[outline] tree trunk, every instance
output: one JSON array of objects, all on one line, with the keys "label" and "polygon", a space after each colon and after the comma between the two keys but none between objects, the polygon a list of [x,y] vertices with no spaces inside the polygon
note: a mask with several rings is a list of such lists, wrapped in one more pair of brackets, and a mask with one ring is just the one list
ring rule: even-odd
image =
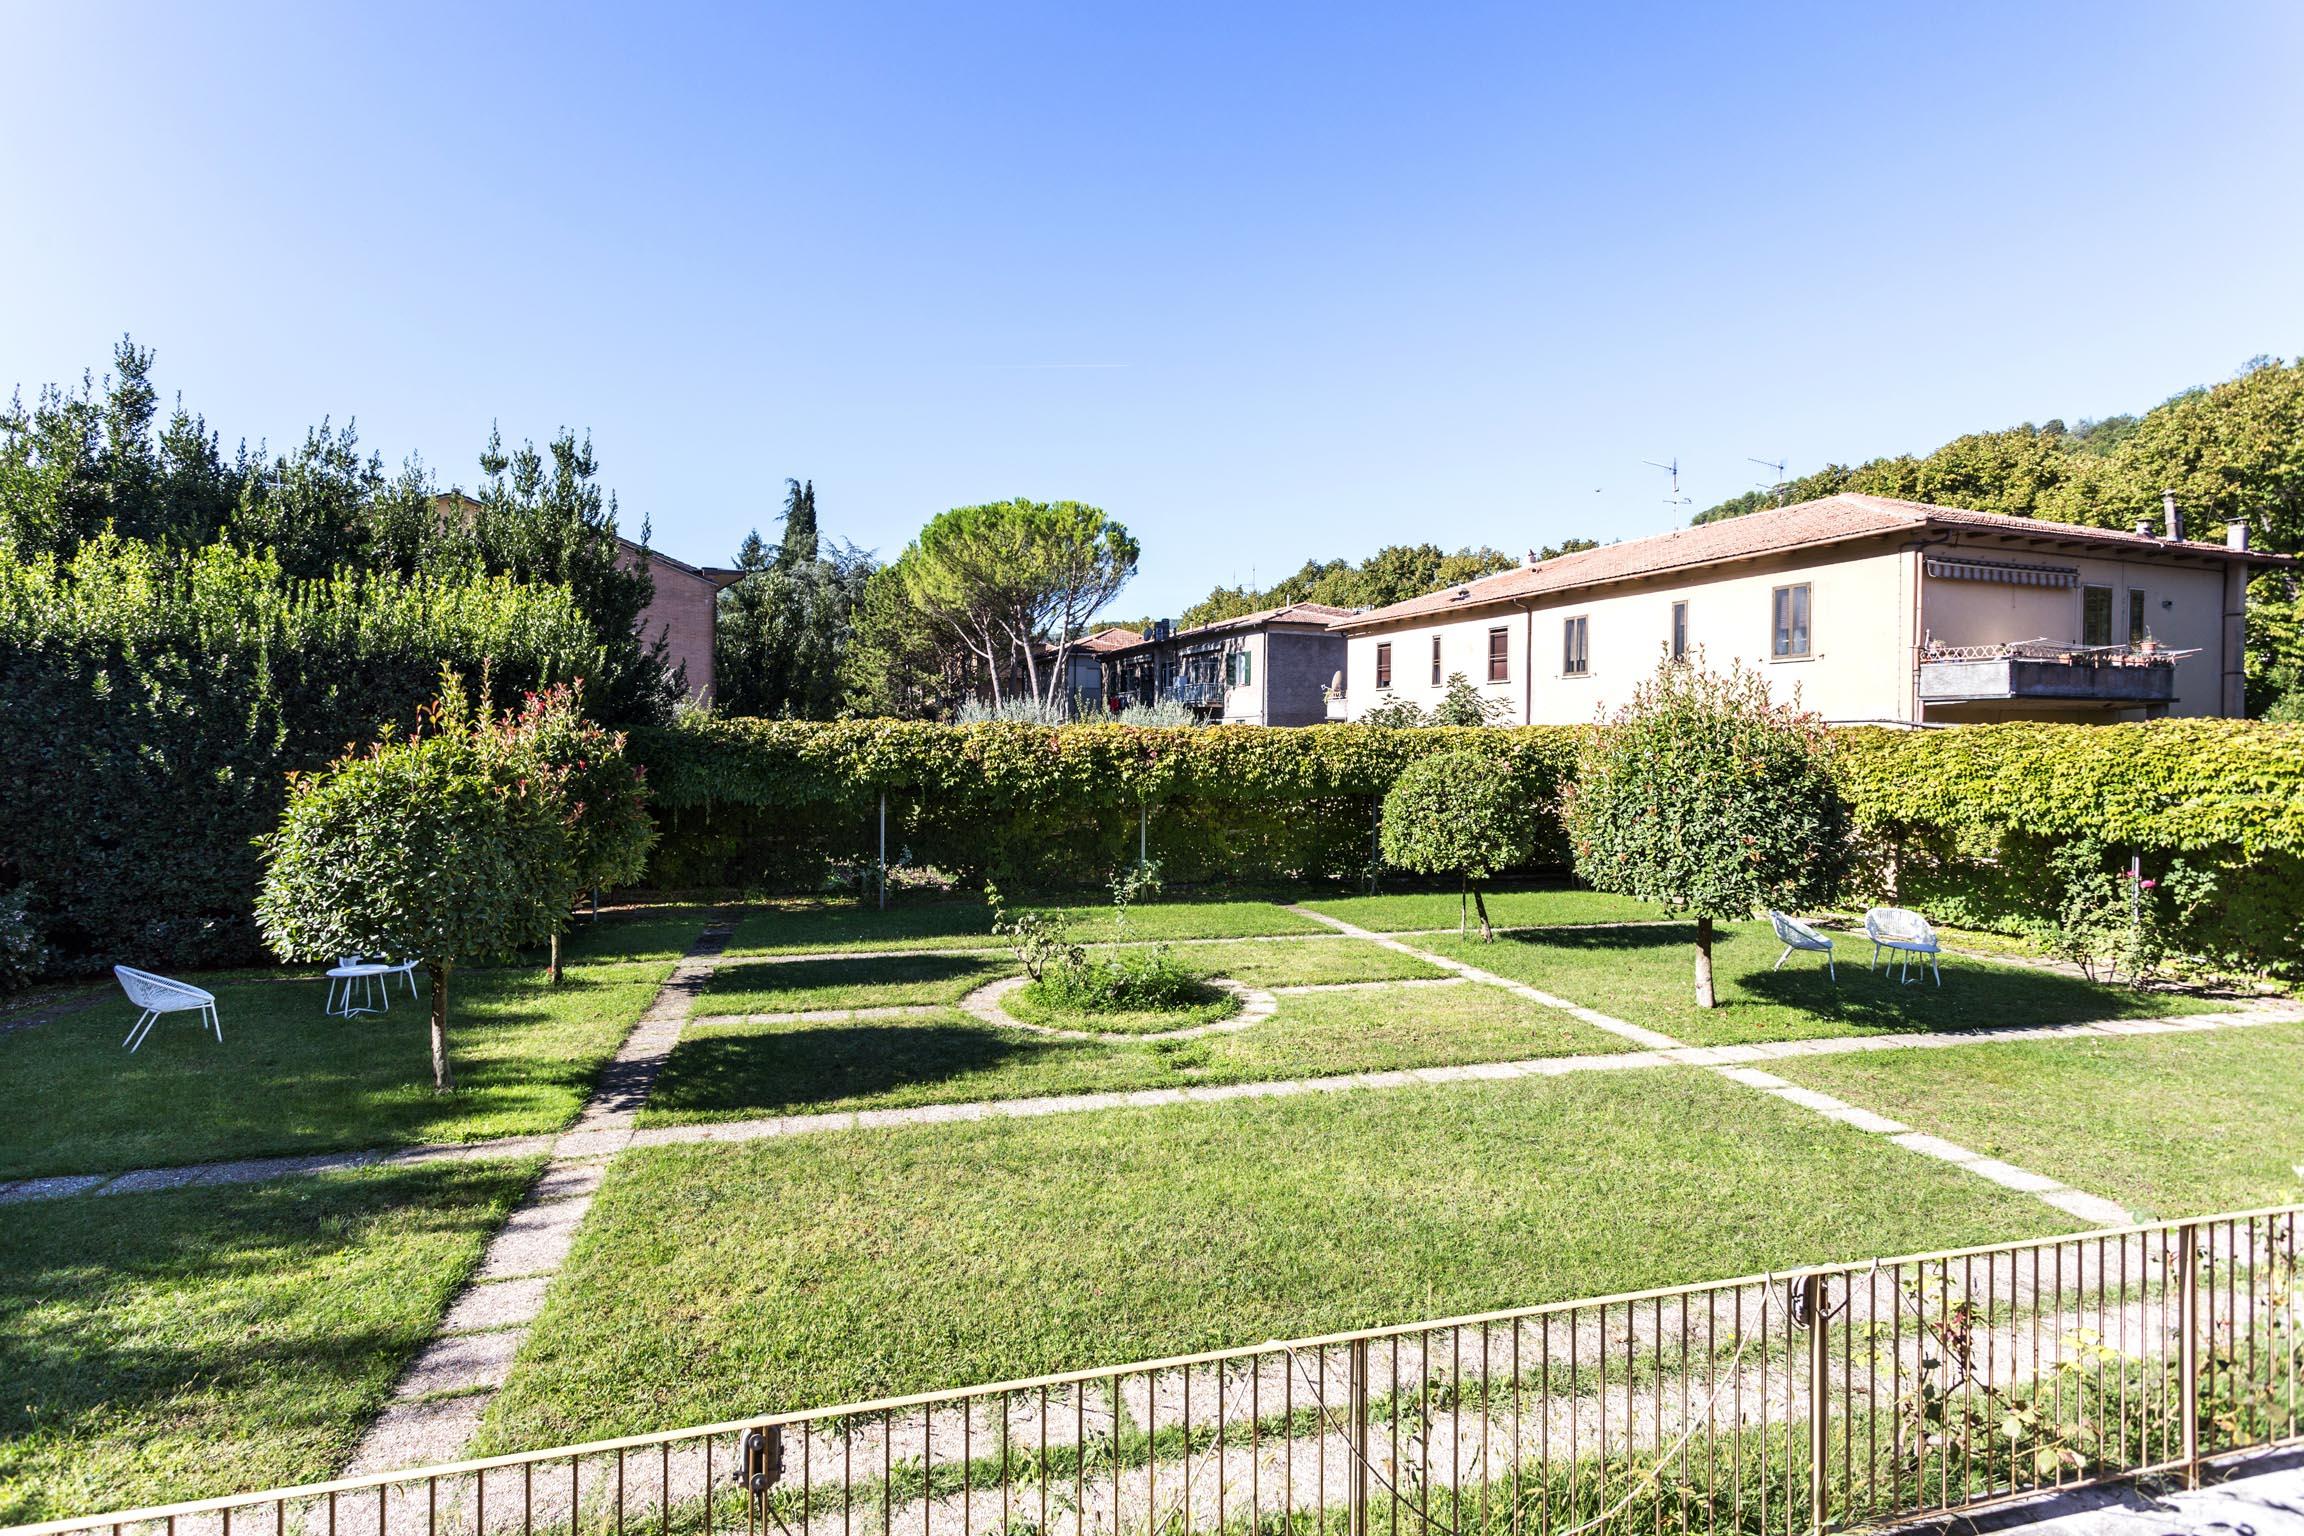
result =
[{"label": "tree trunk", "polygon": [[1715,1007],[1712,948],[1713,940],[1713,919],[1709,916],[1698,916],[1696,924],[1695,994],[1697,1007],[1708,1009]]},{"label": "tree trunk", "polygon": [[444,1093],[453,1090],[454,1084],[447,1048],[446,1019],[450,965],[447,960],[435,959],[428,964],[432,991],[431,1026],[431,1044],[436,1092]]},{"label": "tree trunk", "polygon": [[550,948],[548,966],[548,985],[559,986],[563,979],[563,971],[561,955],[561,934],[556,929],[551,935],[549,940]]},{"label": "tree trunk", "polygon": [[1475,886],[1472,891],[1472,897],[1480,925],[1483,944],[1492,942],[1492,929],[1489,917],[1485,909],[1484,896],[1481,888]]}]

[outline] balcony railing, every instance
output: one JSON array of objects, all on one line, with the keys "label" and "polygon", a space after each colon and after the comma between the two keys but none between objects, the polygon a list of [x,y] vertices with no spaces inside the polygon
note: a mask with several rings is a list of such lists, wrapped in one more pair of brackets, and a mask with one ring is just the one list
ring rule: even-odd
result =
[{"label": "balcony railing", "polygon": [[1922,654],[1919,672],[1920,696],[1923,703],[2060,702],[2104,705],[2119,708],[2165,705],[2175,698],[2176,665],[2199,651],[2162,649],[2148,641],[2140,646],[2086,646],[2042,639],[1974,646],[1944,646],[1931,643]]}]

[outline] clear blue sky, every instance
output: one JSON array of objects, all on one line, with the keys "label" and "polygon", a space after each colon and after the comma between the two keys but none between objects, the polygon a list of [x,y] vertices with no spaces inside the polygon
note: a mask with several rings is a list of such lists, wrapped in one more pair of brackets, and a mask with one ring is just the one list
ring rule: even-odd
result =
[{"label": "clear blue sky", "polygon": [[721,561],[752,524],[772,535],[783,476],[813,477],[827,530],[892,555],[938,509],[1017,494],[1100,503],[1142,538],[1143,572],[1118,609],[1173,611],[1214,585],[1405,539],[1518,548],[1568,535],[1632,537],[1684,519],[1649,460],[1679,457],[1696,507],[1768,477],[1747,456],[1819,464],[1928,447],[1963,429],[2136,410],[2260,354],[2304,350],[2304,8],[2293,4],[1626,7],[1098,4],[803,7],[9,4],[0,106],[0,386],[78,377],[125,330],[159,351],[160,380],[228,432],[285,445],[321,415],[356,418],[366,444],[467,483],[492,419],[512,438],[589,428],[630,525],[649,515],[662,548]]}]

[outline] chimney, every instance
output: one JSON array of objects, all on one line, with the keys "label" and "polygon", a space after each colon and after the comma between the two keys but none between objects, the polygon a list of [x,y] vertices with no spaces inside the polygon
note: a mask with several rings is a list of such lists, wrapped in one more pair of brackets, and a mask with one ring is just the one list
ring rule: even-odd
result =
[{"label": "chimney", "polygon": [[2237,551],[2245,551],[2249,549],[2249,524],[2243,519],[2234,519],[2228,523],[2226,531],[2226,541],[2228,548]]},{"label": "chimney", "polygon": [[1524,561],[1524,567],[1532,569],[1540,563],[1537,552],[1531,548],[1526,551]]},{"label": "chimney", "polygon": [[2163,490],[2163,501],[2165,530],[2164,537],[2170,541],[2182,541],[2184,537],[2184,527],[2182,515],[2177,506],[2173,490]]},{"label": "chimney", "polygon": [[2140,517],[2135,521],[2134,528],[2135,534],[2140,537],[2151,537],[2151,523],[2149,519]]}]

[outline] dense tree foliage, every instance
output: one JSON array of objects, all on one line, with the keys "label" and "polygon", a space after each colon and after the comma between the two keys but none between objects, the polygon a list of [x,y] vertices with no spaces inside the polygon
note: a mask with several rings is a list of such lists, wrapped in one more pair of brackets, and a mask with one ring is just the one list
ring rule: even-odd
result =
[{"label": "dense tree foliage", "polygon": [[739,549],[735,566],[746,575],[720,595],[716,638],[717,704],[728,714],[828,719],[840,713],[849,684],[847,663],[858,610],[877,565],[867,553],[820,536],[812,484],[789,480],[782,541],[771,547],[753,530]]},{"label": "dense tree foliage", "polygon": [[1772,699],[1765,678],[1738,663],[1726,676],[1709,672],[1699,663],[1666,660],[1623,708],[1581,742],[1573,780],[1562,792],[1562,812],[1579,876],[1592,885],[1696,916],[1696,1002],[1714,1007],[1711,952],[1713,921],[1745,919],[1764,906],[1797,910],[1830,900],[1841,888],[1849,856],[1849,810],[1833,778],[1829,738],[1819,718]]},{"label": "dense tree foliage", "polygon": [[900,674],[878,683],[860,676],[867,702],[893,705],[939,688],[947,702],[968,688],[982,687],[996,708],[1009,696],[1032,700],[1053,711],[1063,696],[1069,653],[1092,619],[1134,576],[1139,556],[1137,540],[1099,509],[1077,502],[1041,503],[1021,500],[952,509],[933,519],[884,574],[867,583],[858,617],[856,643],[862,667],[884,664],[900,668]]},{"label": "dense tree foliage", "polygon": [[[1418,874],[1456,876],[1477,910],[1482,941],[1492,940],[1492,928],[1484,903],[1484,885],[1502,873],[1528,864],[1537,846],[1546,811],[1527,783],[1516,778],[1505,761],[1482,752],[1455,751],[1422,758],[1403,771],[1383,799],[1380,846],[1386,864]],[[1460,932],[1465,923],[1460,899]]]},{"label": "dense tree foliage", "polygon": [[266,869],[255,907],[266,941],[284,959],[317,962],[352,953],[424,960],[431,989],[431,1051],[436,1091],[454,1087],[447,1040],[450,978],[458,962],[499,957],[547,941],[567,913],[577,880],[565,775],[539,757],[520,720],[491,720],[452,675],[414,734],[390,736],[292,784],[280,826],[261,841]]},{"label": "dense tree foliage", "polygon": [[[540,766],[565,800],[569,861],[576,890],[595,892],[640,881],[657,834],[647,811],[643,777],[626,755],[626,734],[599,725],[580,714],[577,689],[565,684],[526,693],[518,710],[506,718],[509,748]],[[564,908],[552,934],[548,968],[550,980],[557,985],[562,977],[560,938],[569,914]]]},{"label": "dense tree foliage", "polygon": [[284,578],[319,579],[341,571],[386,572],[456,584],[493,576],[566,589],[593,634],[597,655],[587,677],[586,709],[617,724],[666,719],[675,691],[657,656],[638,639],[636,620],[652,594],[644,563],[620,557],[614,501],[600,488],[591,444],[563,431],[541,450],[529,443],[508,451],[494,432],[479,460],[482,476],[473,496],[442,495],[419,463],[388,475],[379,456],[362,456],[355,428],[322,422],[294,452],[272,458],[244,444],[228,456],[204,419],[178,406],[162,419],[150,351],[123,339],[105,380],[85,376],[77,388],[45,387],[29,407],[18,394],[0,416],[0,558],[69,560],[82,545],[104,534],[186,552],[214,544],[271,555]]}]

